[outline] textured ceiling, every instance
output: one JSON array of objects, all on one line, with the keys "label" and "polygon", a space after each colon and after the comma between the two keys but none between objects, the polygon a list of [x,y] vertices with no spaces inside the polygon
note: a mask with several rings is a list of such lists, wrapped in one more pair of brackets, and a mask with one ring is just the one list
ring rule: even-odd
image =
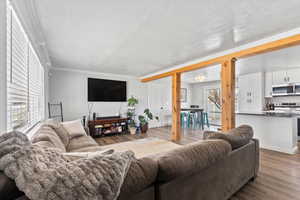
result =
[{"label": "textured ceiling", "polygon": [[191,0],[187,1],[181,0],[130,0],[126,1],[112,0],[107,1],[101,0],[35,0],[37,11],[45,37],[53,67],[59,67],[140,76],[164,69],[244,44],[295,28],[300,27],[300,0]]}]

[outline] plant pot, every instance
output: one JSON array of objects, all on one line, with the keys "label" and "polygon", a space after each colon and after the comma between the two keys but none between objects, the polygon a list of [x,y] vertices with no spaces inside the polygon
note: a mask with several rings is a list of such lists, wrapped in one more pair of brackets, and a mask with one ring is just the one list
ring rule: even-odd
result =
[{"label": "plant pot", "polygon": [[130,133],[132,135],[136,134],[136,127],[129,127]]},{"label": "plant pot", "polygon": [[148,124],[143,124],[145,125],[141,125],[141,133],[146,133],[148,129]]}]

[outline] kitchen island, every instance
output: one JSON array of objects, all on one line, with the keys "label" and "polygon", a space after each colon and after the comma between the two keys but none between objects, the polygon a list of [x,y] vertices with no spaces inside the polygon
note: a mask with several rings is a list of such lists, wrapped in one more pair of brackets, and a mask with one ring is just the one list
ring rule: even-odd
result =
[{"label": "kitchen island", "polygon": [[298,137],[297,124],[297,120],[300,116],[299,114],[285,113],[272,113],[259,112],[255,113],[236,113],[236,126],[240,125],[245,124],[252,126],[254,130],[254,137],[259,139],[261,148],[277,151],[290,154],[295,154],[298,150],[297,143]]}]

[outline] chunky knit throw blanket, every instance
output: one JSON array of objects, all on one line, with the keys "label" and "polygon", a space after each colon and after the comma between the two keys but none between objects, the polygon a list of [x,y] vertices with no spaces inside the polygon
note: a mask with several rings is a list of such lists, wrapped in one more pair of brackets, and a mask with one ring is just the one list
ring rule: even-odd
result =
[{"label": "chunky knit throw blanket", "polygon": [[24,134],[17,132],[11,132],[0,135],[0,169],[9,177],[15,181],[18,188],[25,193],[28,198],[34,200],[99,200],[115,200],[118,196],[125,177],[129,167],[134,157],[133,153],[129,151],[128,152],[108,154],[95,154],[91,157],[83,158],[76,160],[71,160],[54,149],[42,147],[36,145],[32,145],[28,139]]}]

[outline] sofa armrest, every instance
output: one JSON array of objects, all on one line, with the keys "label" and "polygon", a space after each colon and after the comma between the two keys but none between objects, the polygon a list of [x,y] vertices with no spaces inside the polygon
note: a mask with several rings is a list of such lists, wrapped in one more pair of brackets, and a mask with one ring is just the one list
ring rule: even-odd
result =
[{"label": "sofa armrest", "polygon": [[253,138],[252,140],[255,144],[255,162],[256,160],[255,165],[255,171],[254,169],[255,177],[256,177],[258,173],[260,164],[260,152],[259,145],[259,141],[260,140],[256,139]]},{"label": "sofa armrest", "polygon": [[190,175],[199,171],[207,167],[228,155],[229,152],[231,152],[231,145],[227,142],[223,140],[204,140],[187,145],[160,155],[157,157],[159,169],[158,170],[158,181],[162,182],[166,182],[171,180],[177,177]]},{"label": "sofa armrest", "polygon": [[124,181],[120,192],[119,199],[130,199],[130,197],[136,194],[153,185],[157,177],[158,165],[156,161],[150,158],[144,157],[146,158],[143,158],[137,159],[132,162]]}]

